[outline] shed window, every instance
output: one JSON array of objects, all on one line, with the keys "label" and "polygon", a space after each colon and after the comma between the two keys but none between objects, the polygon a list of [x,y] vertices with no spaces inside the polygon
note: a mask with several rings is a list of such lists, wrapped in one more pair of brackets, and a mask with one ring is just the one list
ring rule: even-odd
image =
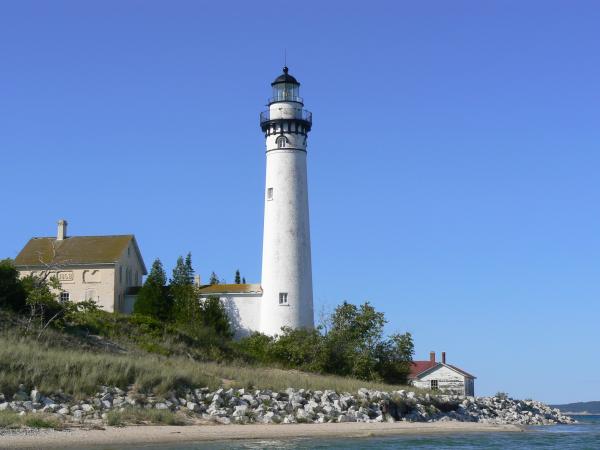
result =
[{"label": "shed window", "polygon": [[287,305],[288,303],[288,294],[286,293],[279,293],[279,304],[282,305]]},{"label": "shed window", "polygon": [[431,380],[430,383],[431,390],[438,390],[438,380]]},{"label": "shed window", "polygon": [[64,291],[60,293],[60,301],[63,302],[68,302],[70,297],[69,294],[69,292]]}]

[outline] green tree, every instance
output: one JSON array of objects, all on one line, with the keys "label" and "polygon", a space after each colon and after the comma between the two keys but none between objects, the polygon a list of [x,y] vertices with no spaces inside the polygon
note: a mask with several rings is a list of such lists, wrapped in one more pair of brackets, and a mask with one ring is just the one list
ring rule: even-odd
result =
[{"label": "green tree", "polygon": [[358,306],[345,302],[337,307],[331,317],[329,331],[325,337],[324,351],[321,355],[321,363],[325,372],[346,376],[352,376],[366,380],[378,379],[378,368],[380,349],[383,333],[383,328],[386,322],[384,314],[376,311],[368,302]]},{"label": "green tree", "polygon": [[185,264],[186,274],[188,278],[188,284],[193,284],[194,278],[194,272],[192,264],[192,259],[191,252],[188,252],[185,259]]},{"label": "green tree", "polygon": [[241,284],[240,271],[238,270],[240,269],[236,270],[235,277],[235,284]]},{"label": "green tree", "polygon": [[196,289],[193,285],[193,273],[191,253],[188,253],[185,260],[180,256],[173,271],[173,276],[171,280],[170,293],[173,303],[173,317],[175,321],[182,323],[188,323],[193,327],[194,323],[198,323],[200,313],[198,296]]},{"label": "green tree", "polygon": [[153,262],[151,270],[144,284],[138,293],[134,307],[134,313],[147,316],[161,320],[165,320],[170,317],[172,304],[171,300],[167,294],[166,287],[166,275],[161,262],[158,258]]},{"label": "green tree", "polygon": [[26,293],[22,283],[19,277],[19,273],[15,267],[12,260],[8,259],[0,260],[0,308],[8,308],[19,312],[24,310],[26,306]]},{"label": "green tree", "polygon": [[233,335],[228,315],[223,304],[218,297],[214,296],[215,297],[210,296],[200,303],[200,315],[202,319],[202,323],[207,327],[214,331],[217,335],[226,338],[231,338]]},{"label": "green tree", "polygon": [[218,277],[214,271],[211,274],[209,282],[210,285],[213,285],[220,284],[220,281]]},{"label": "green tree", "polygon": [[171,286],[185,286],[189,281],[188,274],[188,270],[183,259],[183,256],[180,256],[175,264],[175,268],[173,270],[173,275],[171,279]]},{"label": "green tree", "polygon": [[383,381],[393,384],[407,384],[414,352],[414,344],[410,333],[394,334],[388,339],[379,343],[376,350],[377,364],[376,370]]},{"label": "green tree", "polygon": [[244,278],[246,277],[242,278],[242,284],[246,284],[246,279]]}]

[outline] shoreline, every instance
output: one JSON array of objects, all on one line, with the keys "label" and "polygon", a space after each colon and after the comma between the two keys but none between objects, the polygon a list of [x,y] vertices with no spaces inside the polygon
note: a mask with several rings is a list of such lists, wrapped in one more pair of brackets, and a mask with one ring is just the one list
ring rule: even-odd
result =
[{"label": "shoreline", "polygon": [[229,441],[262,439],[321,438],[361,438],[399,435],[422,434],[479,433],[498,432],[523,432],[525,427],[514,425],[501,425],[470,422],[443,422],[421,423],[402,422],[388,423],[369,423],[349,422],[347,423],[301,424],[286,424],[274,425],[270,424],[161,426],[146,425],[119,427],[106,427],[102,430],[94,429],[89,430],[73,429],[62,431],[43,431],[38,433],[26,431],[2,435],[0,439],[0,448],[36,449],[41,448],[90,448],[111,445],[178,444],[200,442]]}]

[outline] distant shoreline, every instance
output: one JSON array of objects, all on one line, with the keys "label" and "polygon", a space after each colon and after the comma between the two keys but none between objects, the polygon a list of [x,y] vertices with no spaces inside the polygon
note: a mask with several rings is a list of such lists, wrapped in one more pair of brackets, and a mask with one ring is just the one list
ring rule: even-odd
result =
[{"label": "distant shoreline", "polygon": [[89,448],[106,446],[183,443],[239,440],[337,437],[342,438],[354,437],[358,438],[410,434],[431,434],[485,432],[522,432],[526,428],[515,425],[500,425],[465,422],[445,422],[423,423],[398,422],[394,423],[365,423],[351,422],[347,423],[264,425],[260,424],[238,425],[144,426],[108,427],[102,430],[73,429],[65,431],[43,431],[39,432],[21,431],[1,435],[0,448]]}]

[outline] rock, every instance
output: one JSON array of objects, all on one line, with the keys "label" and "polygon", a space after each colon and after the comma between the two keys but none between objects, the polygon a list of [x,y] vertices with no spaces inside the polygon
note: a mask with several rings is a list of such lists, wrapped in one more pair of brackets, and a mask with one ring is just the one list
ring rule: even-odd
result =
[{"label": "rock", "polygon": [[31,401],[35,403],[39,403],[41,399],[42,395],[41,394],[38,390],[35,389],[31,391],[30,396]]},{"label": "rock", "polygon": [[19,391],[17,391],[13,396],[13,401],[29,401],[30,397],[27,393],[21,390]]},{"label": "rock", "polygon": [[218,423],[225,424],[230,424],[231,422],[231,420],[227,417],[217,417],[216,420]]},{"label": "rock", "polygon": [[2,402],[4,403],[0,403],[0,411],[8,410],[12,409],[10,407],[10,404],[7,402]]},{"label": "rock", "polygon": [[154,406],[155,409],[164,410],[170,409],[166,402],[159,402],[161,403],[156,403]]},{"label": "rock", "polygon": [[234,411],[233,413],[233,417],[238,417],[247,415],[248,407],[247,405],[238,405],[240,406],[236,406]]},{"label": "rock", "polygon": [[186,406],[187,408],[188,409],[193,412],[200,412],[201,410],[201,409],[200,405],[194,402],[187,402]]}]

